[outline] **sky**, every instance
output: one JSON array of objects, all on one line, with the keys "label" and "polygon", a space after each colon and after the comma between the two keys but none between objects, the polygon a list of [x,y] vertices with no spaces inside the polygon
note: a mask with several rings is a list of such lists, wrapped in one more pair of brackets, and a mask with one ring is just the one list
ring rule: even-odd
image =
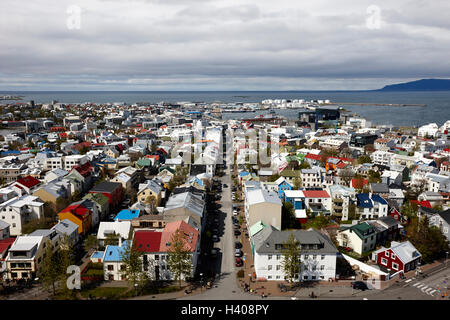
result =
[{"label": "sky", "polygon": [[398,0],[394,1],[374,0],[342,1],[266,0],[0,0],[0,90],[176,90],[355,90],[376,89],[388,84],[427,78],[450,78],[450,21],[445,13],[450,12],[450,0]]}]

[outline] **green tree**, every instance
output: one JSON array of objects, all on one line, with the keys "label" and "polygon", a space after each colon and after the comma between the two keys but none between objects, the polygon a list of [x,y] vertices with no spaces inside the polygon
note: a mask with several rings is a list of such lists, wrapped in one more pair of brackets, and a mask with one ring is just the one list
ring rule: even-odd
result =
[{"label": "green tree", "polygon": [[168,252],[167,262],[169,269],[174,276],[174,280],[179,281],[179,285],[181,289],[181,279],[183,275],[186,277],[191,275],[193,267],[191,252],[186,246],[186,236],[182,230],[178,229],[177,231],[173,233],[169,247]]},{"label": "green tree", "polygon": [[47,289],[51,287],[53,291],[53,296],[57,295],[56,294],[56,283],[60,278],[60,267],[61,265],[59,257],[54,250],[53,246],[50,240],[47,240],[45,243],[46,247],[44,252],[42,264],[40,266],[40,272],[41,278],[45,288]]},{"label": "green tree", "polygon": [[379,172],[377,171],[370,170],[368,173],[368,179],[369,183],[381,183],[381,176]]},{"label": "green tree", "polygon": [[293,181],[295,189],[299,190],[302,186],[302,181],[299,177],[295,177]]},{"label": "green tree", "polygon": [[429,263],[444,256],[449,249],[449,245],[446,238],[443,234],[440,229],[434,226],[430,226],[428,217],[425,215],[420,218],[412,218],[407,229],[408,238],[411,242],[422,255],[422,262]]},{"label": "green tree", "polygon": [[143,265],[142,258],[143,253],[137,249],[136,244],[128,241],[122,254],[121,253],[122,267],[121,272],[126,278],[129,283],[135,286],[140,284],[143,277],[145,277],[143,269]]},{"label": "green tree", "polygon": [[115,232],[111,233],[106,234],[106,237],[104,241],[104,246],[111,245],[118,245],[120,236],[120,234],[116,234]]},{"label": "green tree", "polygon": [[66,284],[69,276],[67,272],[68,267],[74,264],[74,249],[72,245],[68,236],[64,235],[61,240],[60,247],[58,252],[60,268],[60,278],[62,286],[62,290],[66,296],[70,293],[73,293],[73,291],[68,289]]},{"label": "green tree", "polygon": [[369,155],[364,155],[360,156],[357,160],[358,164],[371,163],[372,163],[372,161]]},{"label": "green tree", "polygon": [[308,161],[303,161],[300,165],[298,169],[300,170],[303,169],[310,169],[311,167]]},{"label": "green tree", "polygon": [[295,237],[293,233],[290,233],[289,237],[288,237],[287,241],[283,242],[281,251],[283,256],[282,263],[281,261],[282,268],[286,276],[286,278],[289,282],[293,282],[295,278],[298,279],[301,268],[301,259],[300,261],[301,254],[301,250],[299,241]]},{"label": "green tree", "polygon": [[98,240],[96,236],[92,235],[88,235],[84,241],[84,248],[87,252],[91,250],[93,248],[97,249],[98,247]]},{"label": "green tree", "polygon": [[282,209],[282,229],[290,229],[295,227],[296,223],[294,206],[289,201],[285,201],[283,204]]}]

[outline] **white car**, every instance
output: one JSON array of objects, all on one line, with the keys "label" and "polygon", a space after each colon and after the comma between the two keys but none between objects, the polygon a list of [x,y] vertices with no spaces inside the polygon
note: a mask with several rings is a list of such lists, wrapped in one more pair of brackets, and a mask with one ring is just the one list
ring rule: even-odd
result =
[{"label": "white car", "polygon": [[233,216],[237,216],[238,215],[238,211],[236,210],[233,211]]}]

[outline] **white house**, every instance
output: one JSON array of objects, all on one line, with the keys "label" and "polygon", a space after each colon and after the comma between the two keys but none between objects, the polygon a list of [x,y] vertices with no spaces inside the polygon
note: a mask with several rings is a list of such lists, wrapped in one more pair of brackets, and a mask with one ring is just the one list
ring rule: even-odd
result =
[{"label": "white house", "polygon": [[339,229],[337,233],[337,239],[339,246],[352,248],[351,249],[359,254],[369,251],[374,250],[376,246],[377,237],[375,228],[370,224],[365,221],[360,223],[352,225],[342,225]]},{"label": "white house", "polygon": [[257,279],[281,281],[287,279],[282,266],[283,256],[282,251],[283,243],[288,240],[290,234],[293,234],[296,239],[300,243],[301,249],[300,264],[301,262],[301,271],[294,280],[297,281],[320,280],[325,281],[334,280],[336,276],[336,259],[338,251],[329,238],[313,229],[306,230],[284,231],[278,230],[272,226],[267,226],[257,233],[251,238],[255,270]]},{"label": "white house", "polygon": [[32,220],[39,219],[43,214],[43,210],[44,204],[38,197],[30,195],[24,195],[26,196],[17,197],[0,204],[0,220],[4,221],[10,224],[11,228],[10,231],[12,236],[17,236],[22,234],[22,225]]}]

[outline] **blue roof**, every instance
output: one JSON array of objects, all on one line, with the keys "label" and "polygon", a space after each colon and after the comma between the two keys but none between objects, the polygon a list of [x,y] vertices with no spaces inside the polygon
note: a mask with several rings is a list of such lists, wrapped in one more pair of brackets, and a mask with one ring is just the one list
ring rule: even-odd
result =
[{"label": "blue roof", "polygon": [[99,259],[103,258],[105,252],[103,251],[97,251],[93,253],[91,257],[92,258]]},{"label": "blue roof", "polygon": [[3,156],[5,156],[11,154],[21,154],[21,152],[16,150],[7,150],[9,151],[1,152],[2,157]]},{"label": "blue roof", "polygon": [[248,171],[243,171],[238,174],[241,176],[241,177],[246,176],[250,174]]},{"label": "blue roof", "polygon": [[114,219],[115,220],[131,220],[134,218],[140,217],[139,216],[140,210],[137,209],[133,210],[123,209],[125,210],[121,210]]},{"label": "blue roof", "polygon": [[132,242],[129,240],[123,242],[121,247],[118,246],[108,245],[105,250],[105,253],[103,261],[106,262],[118,262],[122,261],[122,255],[124,254],[126,247]]},{"label": "blue roof", "polygon": [[373,204],[369,196],[370,195],[366,193],[356,194],[357,198],[358,206],[364,208],[372,208],[373,206]]},{"label": "blue roof", "polygon": [[387,201],[381,197],[381,196],[377,194],[373,194],[372,196],[372,200],[379,203],[383,204],[387,204]]}]

